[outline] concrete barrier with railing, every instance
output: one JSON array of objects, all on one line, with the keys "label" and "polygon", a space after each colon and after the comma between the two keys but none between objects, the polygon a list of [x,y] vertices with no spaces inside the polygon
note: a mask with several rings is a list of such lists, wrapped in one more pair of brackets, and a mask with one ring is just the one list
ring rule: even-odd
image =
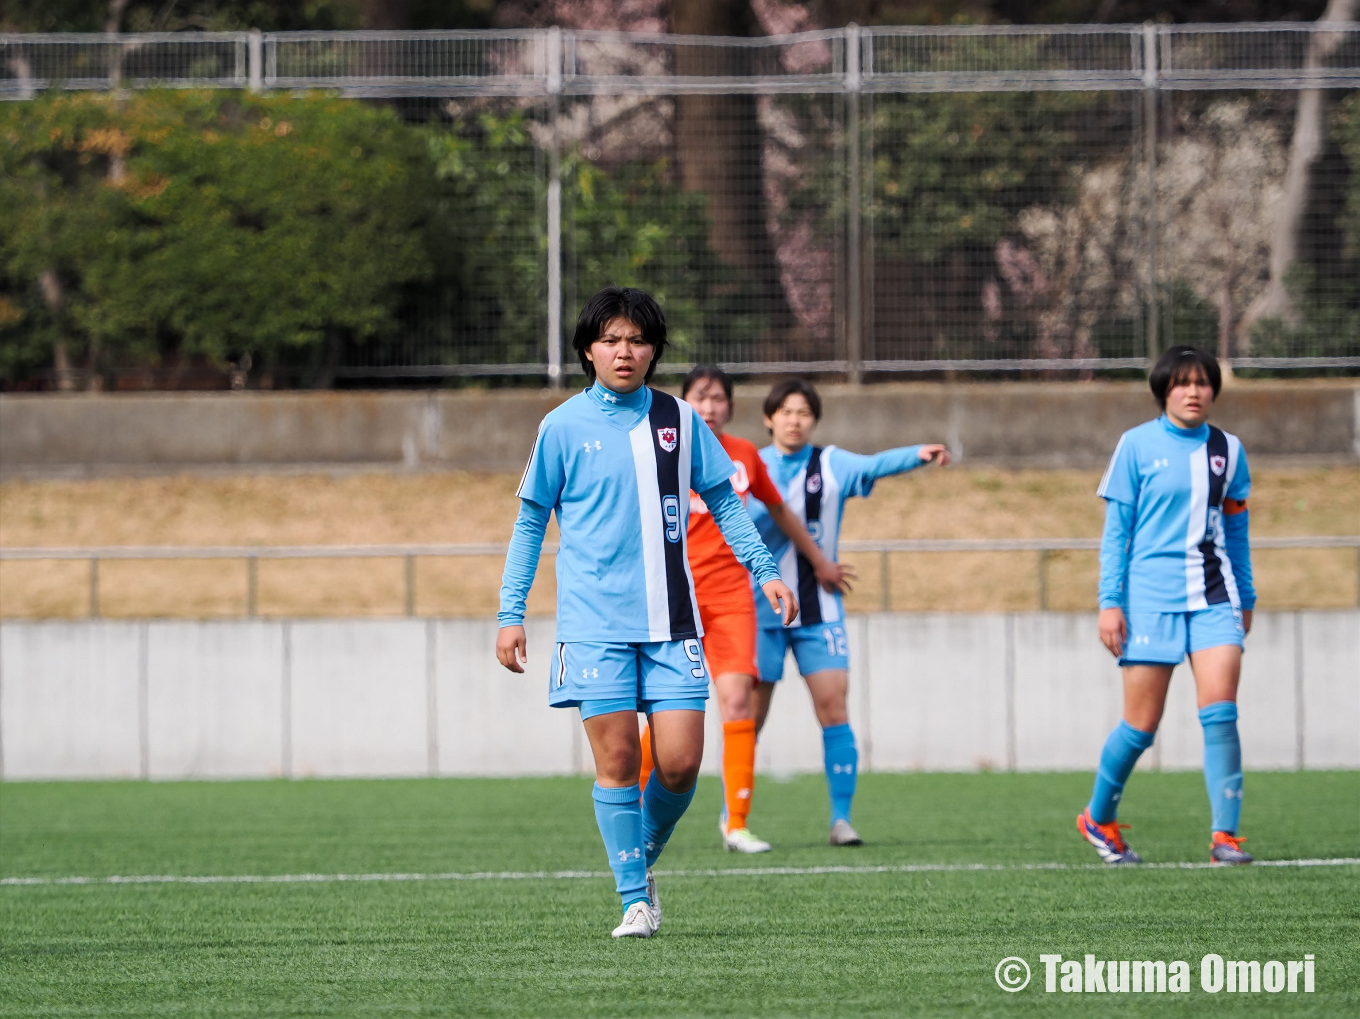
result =
[{"label": "concrete barrier with railing", "polygon": [[[542,617],[528,620],[528,674],[512,675],[495,663],[495,619],[7,621],[0,623],[0,772],[5,779],[277,777],[572,774],[589,770],[578,714],[546,706],[555,621]],[[845,625],[852,655],[850,709],[866,771],[1091,770],[1122,706],[1119,670],[1097,639],[1095,613],[875,614],[849,616]],[[1257,612],[1247,643],[1240,697],[1245,766],[1251,769],[1360,768],[1360,610]],[[823,751],[809,695],[789,668],[759,743],[757,767],[765,774],[820,771]],[[1146,767],[1198,769],[1202,746],[1192,681],[1182,667],[1172,683],[1170,703]],[[704,768],[716,772],[721,730],[716,711],[709,711]]]},{"label": "concrete barrier with railing", "polygon": [[[100,617],[100,562],[108,560],[241,560],[246,571],[246,591],[242,614],[247,618],[257,617],[257,568],[259,560],[380,558],[403,560],[404,611],[407,616],[416,616],[417,561],[422,558],[504,556],[508,547],[503,543],[464,544],[318,545],[296,546],[100,546],[78,547],[0,547],[0,561],[84,561],[88,563],[88,617]],[[1036,554],[1038,583],[1037,610],[1048,610],[1048,559],[1053,552],[1099,550],[1099,538],[1023,538],[1019,539],[945,539],[845,540],[838,545],[841,552],[878,554],[880,612],[891,612],[890,555],[895,553],[1032,552]],[[1360,604],[1360,535],[1253,537],[1253,549],[1354,549],[1356,553],[1357,600]],[[557,545],[548,542],[543,548],[544,555],[556,555]]]}]

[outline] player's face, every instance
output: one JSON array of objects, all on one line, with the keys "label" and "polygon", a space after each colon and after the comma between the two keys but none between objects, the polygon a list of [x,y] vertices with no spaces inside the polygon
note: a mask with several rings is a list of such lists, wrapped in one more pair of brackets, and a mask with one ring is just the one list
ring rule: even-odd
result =
[{"label": "player's face", "polygon": [[586,357],[591,361],[602,384],[614,392],[631,393],[642,387],[654,353],[653,345],[643,340],[641,331],[630,319],[617,317],[606,323],[600,337],[586,349]]},{"label": "player's face", "polygon": [[809,442],[817,422],[806,399],[802,394],[794,393],[787,396],[774,415],[764,418],[766,427],[771,431],[774,444],[782,453],[794,453],[800,450]]},{"label": "player's face", "polygon": [[1186,428],[1198,428],[1207,418],[1214,398],[1212,387],[1202,371],[1197,367],[1193,374],[1176,381],[1167,390],[1166,412],[1174,423]]},{"label": "player's face", "polygon": [[732,413],[732,406],[721,383],[715,379],[707,378],[701,380],[691,387],[685,399],[694,409],[715,434],[721,434]]}]

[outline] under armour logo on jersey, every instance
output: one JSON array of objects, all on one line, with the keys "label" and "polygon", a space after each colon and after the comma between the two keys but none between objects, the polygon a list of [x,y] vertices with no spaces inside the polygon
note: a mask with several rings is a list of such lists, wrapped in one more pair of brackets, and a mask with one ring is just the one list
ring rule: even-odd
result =
[{"label": "under armour logo on jersey", "polygon": [[837,763],[832,765],[832,770],[833,774],[853,774],[855,765],[851,764],[841,764]]},{"label": "under armour logo on jersey", "polygon": [[586,452],[602,450],[602,442],[596,439],[593,443],[590,441],[583,442],[583,447]]},{"label": "under armour logo on jersey", "polygon": [[609,403],[619,403],[619,397],[606,389],[601,392],[601,396],[603,400]]},{"label": "under armour logo on jersey", "polygon": [[1155,458],[1150,465],[1150,469],[1156,469],[1169,466],[1169,458]]},{"label": "under armour logo on jersey", "polygon": [[658,442],[662,449],[667,452],[671,452],[676,449],[678,441],[678,432],[676,428],[672,427],[657,428],[657,436]]},{"label": "under armour logo on jersey", "polygon": [[1221,455],[1213,455],[1209,457],[1209,465],[1212,472],[1215,476],[1222,476],[1226,470],[1227,458]]},{"label": "under armour logo on jersey", "polygon": [[582,679],[599,679],[599,673],[598,668],[591,669],[583,668],[582,671]]}]

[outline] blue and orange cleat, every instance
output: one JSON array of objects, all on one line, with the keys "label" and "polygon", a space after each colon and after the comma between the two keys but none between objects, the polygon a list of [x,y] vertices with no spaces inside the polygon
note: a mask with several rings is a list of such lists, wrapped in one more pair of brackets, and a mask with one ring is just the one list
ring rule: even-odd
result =
[{"label": "blue and orange cleat", "polygon": [[1105,824],[1099,824],[1093,821],[1087,808],[1076,818],[1077,829],[1089,843],[1094,846],[1103,861],[1108,864],[1137,864],[1143,862],[1140,856],[1125,843],[1120,830],[1131,827],[1113,821]]},{"label": "blue and orange cleat", "polygon": [[1245,839],[1223,831],[1215,831],[1212,836],[1211,847],[1211,865],[1243,865],[1253,863],[1255,858],[1240,848]]}]

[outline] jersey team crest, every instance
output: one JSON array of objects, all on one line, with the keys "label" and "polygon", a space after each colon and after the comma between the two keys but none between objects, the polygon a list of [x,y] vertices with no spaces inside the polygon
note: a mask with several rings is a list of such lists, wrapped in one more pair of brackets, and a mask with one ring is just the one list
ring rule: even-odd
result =
[{"label": "jersey team crest", "polygon": [[678,441],[678,430],[674,427],[663,427],[657,429],[657,437],[660,447],[667,452],[672,452],[676,449]]},{"label": "jersey team crest", "polygon": [[1226,470],[1227,462],[1227,458],[1222,455],[1211,455],[1209,458],[1210,469],[1215,476],[1222,476]]},{"label": "jersey team crest", "polygon": [[822,485],[822,479],[820,473],[815,473],[807,477],[806,486],[806,492],[814,494],[820,492]]}]

